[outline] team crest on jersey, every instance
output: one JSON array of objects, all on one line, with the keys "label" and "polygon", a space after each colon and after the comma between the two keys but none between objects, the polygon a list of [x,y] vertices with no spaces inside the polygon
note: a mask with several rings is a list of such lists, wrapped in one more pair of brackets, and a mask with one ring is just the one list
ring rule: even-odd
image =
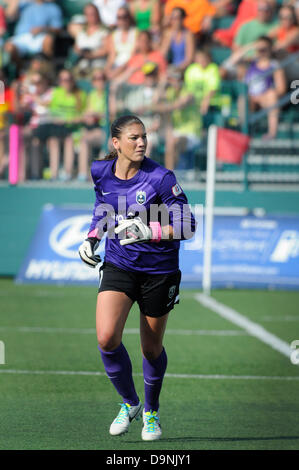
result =
[{"label": "team crest on jersey", "polygon": [[174,296],[176,288],[176,285],[174,285],[169,288],[168,296],[170,299]]},{"label": "team crest on jersey", "polygon": [[146,201],[146,192],[141,190],[136,192],[136,199],[137,203],[141,205],[145,203]]},{"label": "team crest on jersey", "polygon": [[178,183],[172,187],[172,192],[174,196],[178,196],[182,193],[182,189]]}]

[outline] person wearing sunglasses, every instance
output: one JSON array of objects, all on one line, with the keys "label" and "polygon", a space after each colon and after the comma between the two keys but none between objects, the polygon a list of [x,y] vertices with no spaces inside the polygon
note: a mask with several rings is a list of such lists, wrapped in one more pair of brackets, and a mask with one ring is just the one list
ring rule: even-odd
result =
[{"label": "person wearing sunglasses", "polygon": [[[243,48],[254,44],[259,37],[268,35],[271,30],[277,27],[278,23],[275,17],[275,9],[272,1],[268,0],[261,0],[258,2],[257,13],[257,17],[243,24],[239,29],[235,37],[232,47],[233,51],[238,52]],[[247,57],[254,57],[254,48],[247,50]]]},{"label": "person wearing sunglasses", "polygon": [[125,7],[121,7],[117,13],[117,25],[114,31],[110,35],[108,39],[108,56],[105,71],[109,79],[112,80],[121,74],[125,69],[136,48],[138,31],[134,24],[130,11]]},{"label": "person wearing sunglasses", "polygon": [[279,11],[279,25],[267,35],[276,41],[274,46],[274,50],[280,53],[280,55],[285,56],[289,53],[299,52],[299,27],[294,8],[292,5],[283,5]]},{"label": "person wearing sunglasses", "polygon": [[126,0],[94,0],[93,3],[98,9],[102,21],[105,26],[111,30],[113,30],[117,25],[117,13],[120,7],[126,6]]},{"label": "person wearing sunglasses", "polygon": [[75,73],[78,73],[79,77],[88,75],[90,69],[104,66],[108,52],[107,47],[108,30],[103,25],[97,8],[93,3],[88,3],[84,8],[84,12],[85,24],[81,31],[76,34],[74,47],[71,53],[71,62],[76,61]]}]

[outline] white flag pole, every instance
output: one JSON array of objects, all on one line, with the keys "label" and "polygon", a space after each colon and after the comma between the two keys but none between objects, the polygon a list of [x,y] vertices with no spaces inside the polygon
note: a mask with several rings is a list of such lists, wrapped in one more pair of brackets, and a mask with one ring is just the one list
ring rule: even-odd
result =
[{"label": "white flag pole", "polygon": [[217,137],[217,125],[210,125],[208,132],[207,157],[207,171],[206,188],[205,211],[204,247],[203,256],[203,278],[202,285],[204,294],[210,295],[211,289],[211,280],[212,258],[212,248],[213,226],[214,199],[215,183],[216,159]]}]

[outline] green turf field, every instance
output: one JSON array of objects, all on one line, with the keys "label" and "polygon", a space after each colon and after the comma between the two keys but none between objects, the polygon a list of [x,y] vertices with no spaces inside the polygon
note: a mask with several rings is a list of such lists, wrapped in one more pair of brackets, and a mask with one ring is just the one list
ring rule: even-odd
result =
[{"label": "green turf field", "polygon": [[[161,449],[165,450],[204,449],[299,449],[299,366],[293,365],[290,359],[236,325],[201,305],[195,298],[196,292],[187,290],[181,292],[181,302],[171,314],[165,341],[168,358],[168,367],[160,400],[163,437],[159,442],[147,443],[141,441],[141,422],[134,422],[126,436],[111,438],[108,433],[109,426],[118,411],[120,399],[107,379],[99,356],[94,329],[96,289],[83,287],[17,286],[10,280],[0,280],[0,340],[4,341],[6,363],[0,366],[0,449],[103,449],[110,450]],[[266,329],[288,344],[299,337],[299,292],[215,291],[213,297]],[[133,308],[128,321],[124,341],[132,359],[137,391],[143,400],[142,365],[137,331],[139,319],[137,308]]]}]

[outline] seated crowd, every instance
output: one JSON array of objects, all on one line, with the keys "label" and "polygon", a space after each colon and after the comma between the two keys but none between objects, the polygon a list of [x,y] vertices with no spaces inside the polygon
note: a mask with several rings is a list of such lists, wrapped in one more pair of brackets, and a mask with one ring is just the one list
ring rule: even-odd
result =
[{"label": "seated crowd", "polygon": [[[154,158],[159,152],[163,155],[165,167],[175,169],[180,155],[200,148],[204,131],[217,115],[225,115],[226,110],[221,88],[224,81],[240,81],[248,92],[249,112],[268,108],[268,131],[264,138],[276,138],[279,119],[279,107],[274,106],[288,90],[288,83],[299,76],[299,61],[297,55],[284,68],[279,64],[290,55],[299,52],[299,1],[251,0],[102,0],[80,2],[80,11],[68,18],[64,6],[69,1],[29,0],[2,0],[0,10],[1,80],[4,85],[0,109],[0,178],[7,178],[10,124],[17,124],[21,127],[22,142],[21,149],[23,166],[20,179],[89,180],[90,159],[103,157],[109,143],[106,138],[109,122],[121,113],[128,112],[138,114],[145,122],[148,132],[148,156]],[[214,48],[226,51],[226,60],[215,61],[213,53]],[[244,120],[244,99],[238,102],[238,125]],[[231,18],[230,26],[216,29],[223,18]]]}]

